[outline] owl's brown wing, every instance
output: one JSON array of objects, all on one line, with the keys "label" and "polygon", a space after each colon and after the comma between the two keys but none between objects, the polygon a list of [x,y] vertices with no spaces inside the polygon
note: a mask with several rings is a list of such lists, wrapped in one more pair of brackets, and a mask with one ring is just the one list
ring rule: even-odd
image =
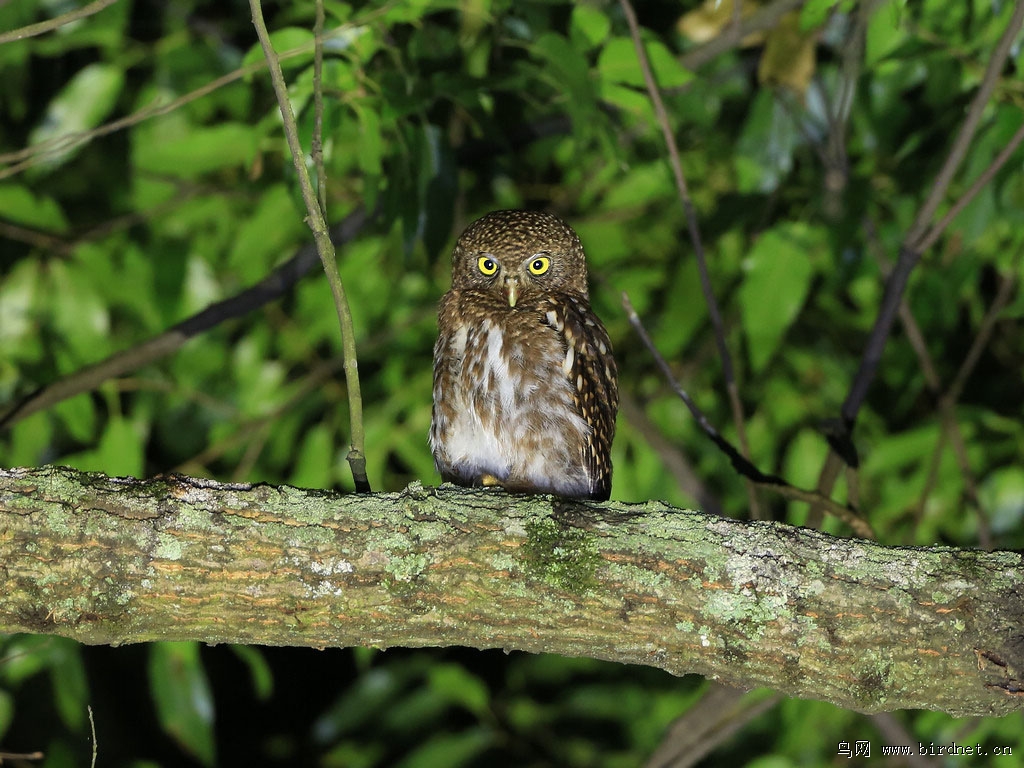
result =
[{"label": "owl's brown wing", "polygon": [[610,496],[612,469],[610,452],[615,430],[615,421],[618,404],[617,369],[607,331],[584,299],[571,294],[558,294],[547,298],[542,322],[559,332],[565,346],[563,370],[574,388],[574,403],[580,415],[592,430],[582,448],[582,462],[592,480],[590,498],[605,500]]}]

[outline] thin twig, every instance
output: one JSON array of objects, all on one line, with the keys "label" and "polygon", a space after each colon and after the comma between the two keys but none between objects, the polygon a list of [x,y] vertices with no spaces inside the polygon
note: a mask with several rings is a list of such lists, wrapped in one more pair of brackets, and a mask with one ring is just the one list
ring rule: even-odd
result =
[{"label": "thin twig", "polygon": [[1011,138],[990,164],[950,208],[946,213],[923,237],[919,248],[922,252],[929,249],[938,239],[948,226],[959,214],[991,180],[1005,164],[1013,154],[1024,139],[1024,125],[1022,125]]},{"label": "thin twig", "polygon": [[90,768],[95,768],[98,752],[98,745],[95,726],[94,717],[91,705],[87,705],[88,718],[90,726],[92,745],[92,750]]},{"label": "thin twig", "polygon": [[988,66],[976,93],[972,100],[961,128],[935,180],[931,192],[920,210],[904,242],[905,247],[919,252],[925,250],[923,239],[947,190],[971,145],[985,108],[1000,77],[1008,55],[1024,21],[1024,2],[1017,1],[1014,5],[1014,10],[1005,30],[994,50]]},{"label": "thin twig", "polygon": [[[167,103],[150,105],[122,118],[86,131],[72,132],[11,152],[0,155],[0,163],[15,163],[0,171],[0,180],[16,175],[37,163],[43,158],[66,151],[97,138],[108,135],[133,126],[146,120],[168,114],[233,82],[261,71],[267,67],[265,60],[260,60],[232,71],[206,84]],[[279,54],[278,58],[282,60],[309,53],[312,44],[306,44]],[[331,31],[327,38],[344,33],[351,27],[345,26]]]},{"label": "thin twig", "polygon": [[950,402],[957,402],[967,380],[973,372],[983,349],[987,346],[999,316],[1010,300],[1017,281],[1022,252],[1018,250],[1006,272],[1002,277],[995,297],[980,325],[978,333],[945,396]]},{"label": "thin twig", "polygon": [[316,197],[304,160],[305,156],[299,140],[297,126],[280,63],[271,43],[264,19],[260,0],[249,0],[253,22],[267,61],[272,83],[282,117],[285,134],[297,174],[303,199],[308,213],[307,222],[312,232],[333,296],[341,329],[345,362],[344,369],[349,398],[350,436],[350,450],[347,456],[357,492],[367,492],[371,490],[365,471],[364,436],[361,393],[359,381],[354,332],[351,314],[336,262],[336,256],[324,216]]},{"label": "thin twig", "polygon": [[323,147],[323,114],[324,110],[322,80],[323,58],[323,44],[322,39],[325,14],[322,0],[316,0],[316,5],[314,29],[314,65],[313,84],[314,106],[314,125],[311,146],[311,152],[316,173],[318,201],[325,218],[327,217],[327,191],[326,186],[327,178],[324,164]]},{"label": "thin twig", "polygon": [[21,760],[32,761],[44,759],[45,755],[42,751],[37,751],[29,753],[15,753],[0,751],[0,766],[4,760],[11,760],[9,761]]},{"label": "thin twig", "polygon": [[24,26],[0,35],[0,45],[10,42],[40,35],[55,30],[62,26],[97,13],[119,1],[117,0],[96,0],[87,6],[65,13],[51,19],[31,25]]},{"label": "thin twig", "polygon": [[934,242],[926,233],[936,210],[974,137],[981,115],[1004,65],[1012,44],[1024,21],[1024,2],[1016,2],[1013,14],[993,54],[981,84],[972,101],[965,120],[933,185],[932,190],[919,212],[911,229],[903,240],[896,265],[887,281],[880,309],[863,354],[862,360],[840,412],[846,428],[848,440],[860,408],[875,377],[884,347],[897,314],[899,303],[910,275],[921,258],[921,244]]},{"label": "thin twig", "polygon": [[876,538],[871,526],[852,508],[843,506],[818,492],[797,488],[778,476],[767,474],[758,469],[718,432],[674,376],[669,365],[661,355],[632,305],[627,294],[623,293],[622,302],[630,323],[652,356],[667,382],[687,407],[702,430],[728,458],[736,471],[759,488],[769,490],[791,500],[802,501],[830,512],[838,519],[847,524],[858,536],[868,539]]},{"label": "thin twig", "polygon": [[[619,0],[626,19],[647,90],[665,141],[678,193],[685,215],[691,241],[694,248],[702,290],[707,304],[721,361],[733,418],[743,455],[749,460],[750,453],[745,426],[745,418],[736,383],[731,357],[725,339],[724,326],[709,276],[695,209],[689,194],[672,128],[646,53],[636,15],[629,0]],[[761,517],[753,485],[748,480],[746,484],[751,516],[756,519]]]}]

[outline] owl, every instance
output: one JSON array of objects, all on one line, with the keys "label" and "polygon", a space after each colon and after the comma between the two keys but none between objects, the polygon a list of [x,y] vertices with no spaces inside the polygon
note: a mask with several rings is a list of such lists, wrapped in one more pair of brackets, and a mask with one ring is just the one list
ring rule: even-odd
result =
[{"label": "owl", "polygon": [[610,494],[612,469],[610,453],[618,404],[617,371],[608,334],[589,304],[585,255],[577,233],[553,214],[507,209],[491,213],[471,224],[457,240],[453,254],[452,286],[439,303],[439,335],[434,350],[432,419],[429,440],[437,469],[444,480],[468,486],[499,485],[513,492],[551,493],[566,497],[606,500]]}]

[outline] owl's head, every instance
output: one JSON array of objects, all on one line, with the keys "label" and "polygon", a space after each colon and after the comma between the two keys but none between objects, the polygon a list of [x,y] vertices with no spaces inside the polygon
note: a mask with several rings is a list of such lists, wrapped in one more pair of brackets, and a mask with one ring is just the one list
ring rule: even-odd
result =
[{"label": "owl's head", "polygon": [[554,292],[568,292],[587,298],[587,272],[584,252],[576,232],[553,214],[520,210],[503,210],[490,213],[471,224],[458,239],[453,254],[453,289],[477,288],[497,292],[514,308],[520,301]]}]

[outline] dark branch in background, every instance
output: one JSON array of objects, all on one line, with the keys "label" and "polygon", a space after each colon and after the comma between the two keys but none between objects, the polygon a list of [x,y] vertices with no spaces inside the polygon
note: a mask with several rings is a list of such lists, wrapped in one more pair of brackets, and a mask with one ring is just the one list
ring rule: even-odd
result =
[{"label": "dark branch in background", "polygon": [[[174,352],[190,339],[226,321],[247,314],[257,308],[284,295],[320,262],[314,245],[307,245],[258,283],[236,295],[212,305],[135,347],[116,353],[101,361],[76,371],[40,389],[15,405],[0,418],[0,431],[7,429],[28,416],[76,395],[93,390],[109,379],[120,377],[154,362]],[[355,239],[369,218],[361,206],[351,213],[339,224],[332,228],[331,235],[336,243],[342,244]]]},{"label": "dark branch in background", "polygon": [[673,722],[661,743],[645,764],[645,768],[687,768],[696,764],[740,730],[751,720],[775,706],[783,698],[776,694],[765,695],[741,690],[712,682],[701,698],[699,704],[690,707],[685,714]]},{"label": "dark branch in background", "polygon": [[[652,105],[666,144],[679,198],[685,213],[690,239],[694,249],[703,294],[707,305],[726,384],[734,422],[744,457],[749,459],[750,453],[745,426],[745,418],[737,387],[731,358],[725,338],[724,326],[709,276],[695,209],[690,198],[675,139],[664,104],[644,47],[638,22],[630,0],[620,0],[620,5],[627,21],[638,60]],[[751,517],[756,519],[761,517],[756,496],[748,475],[748,481],[746,485]]]},{"label": "dark branch in background", "polygon": [[[841,416],[849,439],[859,410],[874,379],[888,337],[910,274],[920,259],[923,250],[933,244],[943,230],[937,225],[929,229],[932,219],[972,142],[982,115],[1002,71],[1011,47],[1024,21],[1024,2],[1017,2],[1010,20],[994,51],[983,79],[972,101],[963,124],[936,179],[931,191],[900,248],[898,261],[886,284],[881,307],[864,352],[861,364],[841,409]],[[941,223],[944,227],[948,222],[945,218]]]},{"label": "dark branch in background", "polygon": [[759,487],[773,491],[786,498],[811,503],[822,507],[847,524],[859,536],[866,539],[876,538],[868,522],[850,507],[846,507],[817,492],[797,488],[778,476],[763,473],[738,451],[735,447],[722,437],[675,378],[668,364],[658,351],[634,309],[627,295],[623,293],[623,305],[631,324],[651,354],[662,373],[674,391],[685,404],[702,430],[729,459],[734,469],[743,477]]},{"label": "dark branch in background", "polygon": [[[910,275],[920,260],[923,250],[932,246],[953,218],[948,215],[929,229],[929,225],[973,139],[981,117],[1005,64],[1013,42],[1024,22],[1024,3],[1017,2],[1006,28],[997,44],[978,90],[972,100],[963,124],[935,181],[932,189],[900,247],[898,260],[887,280],[879,312],[866,345],[860,364],[841,409],[839,418],[828,420],[825,426],[827,439],[832,448],[820,473],[817,488],[820,493],[829,495],[843,463],[855,469],[858,460],[853,438],[853,430],[858,412],[877,373],[882,353],[894,321]],[[981,189],[981,179],[988,180],[1010,156],[1004,151],[1000,153],[964,196],[968,200]],[[821,523],[821,509],[813,505],[806,521],[812,527]],[[1013,137],[1018,143],[1024,136],[1024,131]],[[954,207],[965,205],[959,201]]]},{"label": "dark branch in background", "polygon": [[[997,292],[980,325],[978,332],[953,381],[945,391],[921,330],[905,297],[900,301],[899,316],[909,342],[917,356],[927,387],[939,410],[942,422],[942,433],[933,453],[928,480],[919,500],[917,514],[918,520],[923,514],[925,504],[937,480],[939,464],[945,441],[949,440],[965,483],[966,496],[978,519],[978,542],[985,549],[992,549],[991,534],[987,518],[981,505],[977,489],[977,483],[968,458],[966,444],[954,409],[964,385],[976,366],[981,353],[990,340],[998,318],[1011,299],[1017,282],[1017,273],[1024,252],[1018,250],[1005,273],[1001,277]],[[870,243],[885,274],[892,267],[881,250],[873,223],[869,221],[866,226]]]}]

